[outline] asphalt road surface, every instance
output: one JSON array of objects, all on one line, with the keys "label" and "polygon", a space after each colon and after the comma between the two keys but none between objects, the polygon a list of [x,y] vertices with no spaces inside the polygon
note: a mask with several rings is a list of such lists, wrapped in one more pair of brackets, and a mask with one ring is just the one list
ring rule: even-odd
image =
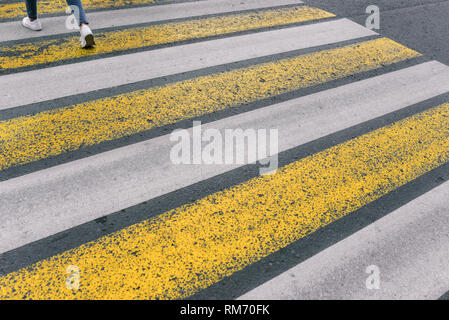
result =
[{"label": "asphalt road surface", "polygon": [[[25,13],[22,1],[10,0],[0,3],[0,299],[447,299],[449,287],[449,87],[449,1],[223,0],[181,1],[138,0],[130,1],[83,0],[98,45],[92,49],[80,49],[78,32],[66,28],[63,2],[40,0],[43,30],[35,33],[20,26],[19,21]],[[366,29],[367,6],[378,5],[380,29]]]}]

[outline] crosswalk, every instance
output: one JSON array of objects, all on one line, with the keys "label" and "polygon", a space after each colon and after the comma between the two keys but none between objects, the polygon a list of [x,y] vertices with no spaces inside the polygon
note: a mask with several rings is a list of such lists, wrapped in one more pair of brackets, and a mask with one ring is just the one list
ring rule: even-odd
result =
[{"label": "crosswalk", "polygon": [[[25,13],[23,2],[9,1],[0,7],[0,299],[179,299],[190,298],[291,299],[438,298],[449,289],[448,253],[444,245],[448,241],[447,204],[449,185],[445,183],[449,154],[449,67],[346,19],[296,0],[106,1],[84,1],[99,45],[91,50],[78,49],[77,36],[64,28],[63,1],[40,1],[45,29],[39,34],[22,31],[15,20]],[[176,164],[170,157],[173,149],[172,133],[179,129],[194,137],[193,121],[202,121],[202,129],[225,134],[226,130],[277,129],[279,169],[271,175],[261,175],[253,163]],[[368,290],[366,268],[373,265],[381,271],[381,288]]]}]

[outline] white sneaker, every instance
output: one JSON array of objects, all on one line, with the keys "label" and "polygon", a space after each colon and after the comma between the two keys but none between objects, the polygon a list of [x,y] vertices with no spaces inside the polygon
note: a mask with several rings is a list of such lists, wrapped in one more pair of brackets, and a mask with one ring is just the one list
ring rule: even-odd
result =
[{"label": "white sneaker", "polygon": [[35,21],[30,21],[29,17],[25,17],[24,19],[23,17],[22,24],[23,26],[34,31],[38,31],[42,30],[42,26],[40,20],[38,19],[33,20]]},{"label": "white sneaker", "polygon": [[87,48],[91,47],[95,45],[95,43],[92,31],[91,30],[88,25],[83,25],[80,29],[80,33],[81,35],[80,40],[82,48]]}]

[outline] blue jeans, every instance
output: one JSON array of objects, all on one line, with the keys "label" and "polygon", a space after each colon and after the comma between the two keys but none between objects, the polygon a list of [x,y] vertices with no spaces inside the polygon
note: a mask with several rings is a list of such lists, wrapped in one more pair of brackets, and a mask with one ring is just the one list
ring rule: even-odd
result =
[{"label": "blue jeans", "polygon": [[[66,0],[68,6],[75,6],[79,8],[79,18],[75,13],[75,17],[78,19],[78,23],[81,24],[83,23],[88,24],[88,22],[82,5],[81,0]],[[28,17],[31,19],[36,19],[37,17],[37,0],[26,0],[26,5]],[[74,12],[74,10],[72,10],[72,15]]]}]

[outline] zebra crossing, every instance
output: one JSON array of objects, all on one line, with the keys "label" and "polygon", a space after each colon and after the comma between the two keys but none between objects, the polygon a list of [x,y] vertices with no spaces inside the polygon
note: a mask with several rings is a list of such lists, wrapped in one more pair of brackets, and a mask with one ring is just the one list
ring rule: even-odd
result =
[{"label": "zebra crossing", "polygon": [[[23,4],[13,0],[0,6],[0,34],[0,299],[161,299],[212,298],[271,299],[438,298],[448,290],[447,253],[443,244],[447,242],[447,163],[449,159],[449,67],[346,19],[296,0],[254,0],[140,1],[86,1],[99,47],[89,51],[78,49],[75,36],[63,28],[62,3],[41,1],[44,25],[50,25],[41,35],[17,30]],[[193,136],[193,121],[201,121],[203,129],[222,133],[230,129],[253,130],[275,128],[278,132],[279,169],[273,175],[260,175],[256,164],[179,164],[171,161],[172,133],[180,129]],[[365,267],[378,266],[385,280],[380,290],[367,290]],[[79,277],[79,288],[66,285],[74,269]]]}]

